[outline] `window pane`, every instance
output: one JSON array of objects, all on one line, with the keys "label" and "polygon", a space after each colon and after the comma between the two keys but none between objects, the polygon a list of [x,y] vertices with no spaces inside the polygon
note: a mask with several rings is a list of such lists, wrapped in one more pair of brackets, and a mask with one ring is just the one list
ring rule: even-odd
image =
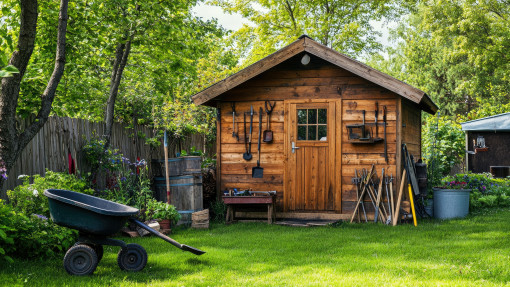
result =
[{"label": "window pane", "polygon": [[307,110],[305,109],[299,109],[297,110],[298,118],[298,124],[306,124],[307,122]]},{"label": "window pane", "polygon": [[321,124],[326,124],[327,122],[327,109],[319,109],[318,112],[318,123]]},{"label": "window pane", "polygon": [[321,140],[326,141],[327,139],[327,126],[325,125],[319,125],[318,128],[318,140]]},{"label": "window pane", "polygon": [[308,140],[317,140],[316,134],[317,130],[317,126],[308,126]]},{"label": "window pane", "polygon": [[298,140],[306,140],[306,126],[298,126]]},{"label": "window pane", "polygon": [[308,124],[316,124],[317,122],[317,109],[309,109],[308,112]]}]

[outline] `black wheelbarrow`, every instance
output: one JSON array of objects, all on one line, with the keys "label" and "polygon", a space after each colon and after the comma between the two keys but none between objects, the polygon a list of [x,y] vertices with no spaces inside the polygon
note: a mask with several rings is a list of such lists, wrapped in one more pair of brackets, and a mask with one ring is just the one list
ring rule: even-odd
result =
[{"label": "black wheelbarrow", "polygon": [[66,190],[48,189],[43,194],[48,197],[51,217],[55,224],[78,230],[79,234],[78,242],[66,252],[64,259],[64,268],[70,275],[88,275],[94,272],[103,255],[103,245],[119,246],[121,249],[118,254],[117,261],[120,268],[127,271],[141,271],[147,263],[147,252],[140,244],[127,244],[121,240],[113,239],[108,237],[120,231],[125,225],[128,220],[182,250],[198,255],[203,255],[204,251],[182,244],[151,228],[133,217],[140,211],[135,208],[81,193]]}]

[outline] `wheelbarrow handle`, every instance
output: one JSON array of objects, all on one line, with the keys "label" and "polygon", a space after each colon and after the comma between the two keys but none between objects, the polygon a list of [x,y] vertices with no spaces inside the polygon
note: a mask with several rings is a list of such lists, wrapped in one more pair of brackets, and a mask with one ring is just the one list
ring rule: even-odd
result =
[{"label": "wheelbarrow handle", "polygon": [[140,221],[134,218],[129,218],[129,220],[142,228],[146,229],[146,230],[164,240],[168,242],[181,250],[190,252],[196,255],[201,255],[205,253],[207,253],[206,252],[190,246],[183,244],[181,244],[167,236],[152,228]]}]

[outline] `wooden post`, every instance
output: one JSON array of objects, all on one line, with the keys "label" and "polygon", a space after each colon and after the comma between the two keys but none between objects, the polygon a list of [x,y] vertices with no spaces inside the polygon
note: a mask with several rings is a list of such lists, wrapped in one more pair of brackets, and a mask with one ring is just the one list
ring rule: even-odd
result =
[{"label": "wooden post", "polygon": [[165,178],[166,182],[167,200],[167,204],[170,204],[171,202],[170,184],[169,179],[169,174],[168,155],[168,146],[167,137],[167,133],[165,130],[164,137],[164,147],[165,167]]}]

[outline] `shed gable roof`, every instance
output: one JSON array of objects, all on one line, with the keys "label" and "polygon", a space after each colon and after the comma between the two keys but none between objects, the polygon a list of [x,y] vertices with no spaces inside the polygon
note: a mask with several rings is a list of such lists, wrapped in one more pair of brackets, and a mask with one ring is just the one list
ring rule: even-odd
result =
[{"label": "shed gable roof", "polygon": [[424,92],[416,88],[351,58],[330,48],[319,43],[304,35],[296,41],[236,73],[214,84],[191,97],[193,102],[199,105],[207,103],[222,94],[266,71],[274,67],[288,59],[302,52],[307,52],[331,63],[352,73],[389,90],[419,105],[425,111],[434,115],[438,108],[428,95]]}]

